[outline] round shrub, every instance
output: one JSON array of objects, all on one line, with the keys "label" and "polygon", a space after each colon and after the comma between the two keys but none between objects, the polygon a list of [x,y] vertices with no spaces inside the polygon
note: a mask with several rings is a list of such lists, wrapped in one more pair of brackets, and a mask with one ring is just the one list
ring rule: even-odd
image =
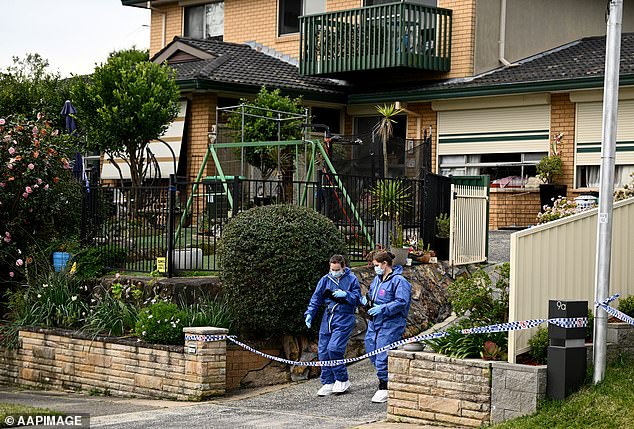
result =
[{"label": "round shrub", "polygon": [[540,326],[535,334],[528,341],[530,349],[529,354],[532,358],[536,360],[538,364],[545,364],[547,360],[547,354],[549,342],[548,329]]},{"label": "round shrub", "polygon": [[290,205],[274,205],[253,208],[236,216],[225,226],[218,248],[221,261],[221,276],[224,292],[236,318],[236,327],[240,334],[253,338],[268,337],[287,334],[294,335],[306,332],[303,315],[318,279],[328,272],[330,255],[345,253],[345,242],[334,224],[327,218],[311,209]]},{"label": "round shrub", "polygon": [[135,328],[136,335],[144,341],[149,343],[183,345],[184,339],[183,329],[186,316],[185,312],[179,309],[176,304],[159,301],[140,311]]},{"label": "round shrub", "polygon": [[631,317],[634,317],[634,295],[624,298],[619,300],[619,303],[618,310],[626,314]]}]

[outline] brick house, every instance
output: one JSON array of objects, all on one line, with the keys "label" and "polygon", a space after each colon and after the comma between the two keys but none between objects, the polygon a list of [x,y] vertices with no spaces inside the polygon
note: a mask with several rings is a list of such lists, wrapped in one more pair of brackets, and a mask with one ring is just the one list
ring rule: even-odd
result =
[{"label": "brick house", "polygon": [[[558,181],[567,186],[570,197],[598,188],[598,168],[600,163],[601,103],[605,49],[605,3],[591,0],[534,1],[508,0],[413,0],[405,3],[380,0],[158,0],[152,1],[122,0],[122,5],[151,8],[150,53],[154,61],[167,61],[178,70],[177,80],[188,103],[182,159],[179,173],[194,177],[209,139],[207,135],[215,121],[215,107],[256,93],[262,85],[281,88],[284,93],[302,95],[316,122],[326,123],[337,133],[367,136],[377,119],[376,104],[399,102],[405,109],[395,128],[396,139],[389,149],[390,176],[416,176],[422,166],[416,142],[432,127],[432,170],[441,174],[466,175],[489,174],[492,180],[490,228],[530,226],[540,208],[535,166],[548,152],[554,135],[564,134],[558,147],[564,162],[564,175]],[[634,61],[634,17],[634,9],[624,9],[616,185],[626,184],[634,167],[634,121],[627,120],[634,112]],[[365,142],[351,150],[357,172],[368,173],[367,155],[377,151]]]}]

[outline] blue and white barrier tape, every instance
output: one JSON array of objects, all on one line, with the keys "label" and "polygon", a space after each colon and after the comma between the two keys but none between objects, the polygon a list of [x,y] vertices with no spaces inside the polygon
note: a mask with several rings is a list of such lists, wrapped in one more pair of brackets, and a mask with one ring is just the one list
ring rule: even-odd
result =
[{"label": "blue and white barrier tape", "polygon": [[[338,360],[322,361],[293,361],[261,352],[237,340],[235,336],[227,335],[185,335],[185,341],[219,341],[228,340],[249,351],[271,360],[291,365],[313,367],[323,367],[336,366],[356,362],[403,345],[415,342],[437,339],[449,335],[445,330],[433,333],[420,335],[400,340],[358,357]],[[564,328],[582,328],[587,326],[588,318],[572,318],[534,319],[464,329],[459,332],[466,335],[484,333],[504,332],[534,328],[546,322]],[[607,305],[618,298],[620,294],[616,294],[599,303],[595,302],[596,306],[602,308],[611,315],[634,326],[634,318],[627,315]]]},{"label": "blue and white barrier tape", "polygon": [[608,314],[621,320],[631,325],[634,325],[634,318],[606,304],[616,299],[621,295],[616,294],[601,302],[595,302],[595,305],[605,310]]},{"label": "blue and white barrier tape", "polygon": [[[271,360],[291,365],[313,367],[325,367],[336,366],[356,362],[364,359],[409,343],[431,340],[441,338],[449,334],[445,330],[433,333],[419,335],[405,339],[400,340],[358,357],[338,360],[322,361],[294,361],[271,355],[261,352],[244,343],[237,340],[235,336],[225,335],[185,335],[185,341],[205,341],[203,342],[228,340],[245,349],[258,355]],[[587,318],[555,318],[553,319],[538,319],[514,322],[464,329],[460,331],[464,335],[482,333],[505,332],[517,330],[529,329],[546,322],[565,328],[578,328],[587,326]]]}]

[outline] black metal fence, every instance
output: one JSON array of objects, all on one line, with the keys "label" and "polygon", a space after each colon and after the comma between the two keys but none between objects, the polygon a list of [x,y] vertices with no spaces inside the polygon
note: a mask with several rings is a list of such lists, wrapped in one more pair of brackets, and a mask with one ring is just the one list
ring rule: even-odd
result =
[{"label": "black metal fence", "polygon": [[[156,257],[167,257],[167,266],[176,271],[214,271],[220,268],[216,250],[224,226],[235,213],[260,205],[279,204],[295,204],[313,208],[333,221],[346,240],[351,261],[364,261],[367,253],[379,244],[387,246],[388,241],[398,237],[394,223],[386,226],[380,223],[377,214],[386,211],[376,203],[378,183],[400,183],[407,199],[406,208],[398,217],[404,240],[421,240],[431,244],[435,231],[435,219],[438,214],[449,211],[449,178],[425,173],[421,179],[381,179],[359,176],[320,173],[316,182],[283,180],[254,180],[234,177],[224,182],[218,179],[196,182],[175,182],[161,186],[130,188],[91,186],[90,191],[84,190],[83,212],[81,228],[83,242],[100,248],[110,268],[130,271],[149,272],[155,270]],[[394,212],[386,216],[394,220]]]}]

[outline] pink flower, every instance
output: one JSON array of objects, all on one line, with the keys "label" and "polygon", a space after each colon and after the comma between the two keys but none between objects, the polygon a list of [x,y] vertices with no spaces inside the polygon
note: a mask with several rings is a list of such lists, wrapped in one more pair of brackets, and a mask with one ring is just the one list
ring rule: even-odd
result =
[{"label": "pink flower", "polygon": [[2,182],[0,182],[0,188],[4,188],[6,185],[6,183]]},{"label": "pink flower", "polygon": [[39,185],[35,184],[33,185],[33,189],[35,189],[39,188]]},{"label": "pink flower", "polygon": [[16,266],[22,266],[24,263],[22,259],[17,259],[16,262]]},{"label": "pink flower", "polygon": [[29,194],[33,192],[32,188],[29,186],[28,185],[25,189],[26,193],[30,193]]},{"label": "pink flower", "polygon": [[37,126],[34,126],[32,130],[33,135],[37,135],[38,134],[38,130]]},{"label": "pink flower", "polygon": [[15,272],[9,272],[9,276],[12,278],[13,278],[15,274],[13,273]]},{"label": "pink flower", "polygon": [[0,126],[3,125],[5,125],[6,122],[4,118],[0,118]]},{"label": "pink flower", "polygon": [[6,231],[5,233],[5,237],[2,239],[7,243],[11,242],[11,236],[10,232]]},{"label": "pink flower", "polygon": [[11,155],[15,154],[16,151],[14,147],[10,147],[8,150],[9,154]]},{"label": "pink flower", "polygon": [[24,199],[25,197],[25,199],[29,197],[27,196],[30,195],[26,192],[25,191],[22,195]]},{"label": "pink flower", "polygon": [[35,168],[34,164],[30,163],[28,165],[28,169],[33,170]]},{"label": "pink flower", "polygon": [[41,178],[37,178],[37,182],[38,184],[42,184],[42,179]]},{"label": "pink flower", "polygon": [[49,185],[47,184],[45,184],[44,189],[47,190],[49,189]]},{"label": "pink flower", "polygon": [[13,165],[12,163],[8,163],[7,166],[8,169],[13,169]]},{"label": "pink flower", "polygon": [[36,116],[39,121],[42,117],[42,113],[40,112],[38,112]]}]

